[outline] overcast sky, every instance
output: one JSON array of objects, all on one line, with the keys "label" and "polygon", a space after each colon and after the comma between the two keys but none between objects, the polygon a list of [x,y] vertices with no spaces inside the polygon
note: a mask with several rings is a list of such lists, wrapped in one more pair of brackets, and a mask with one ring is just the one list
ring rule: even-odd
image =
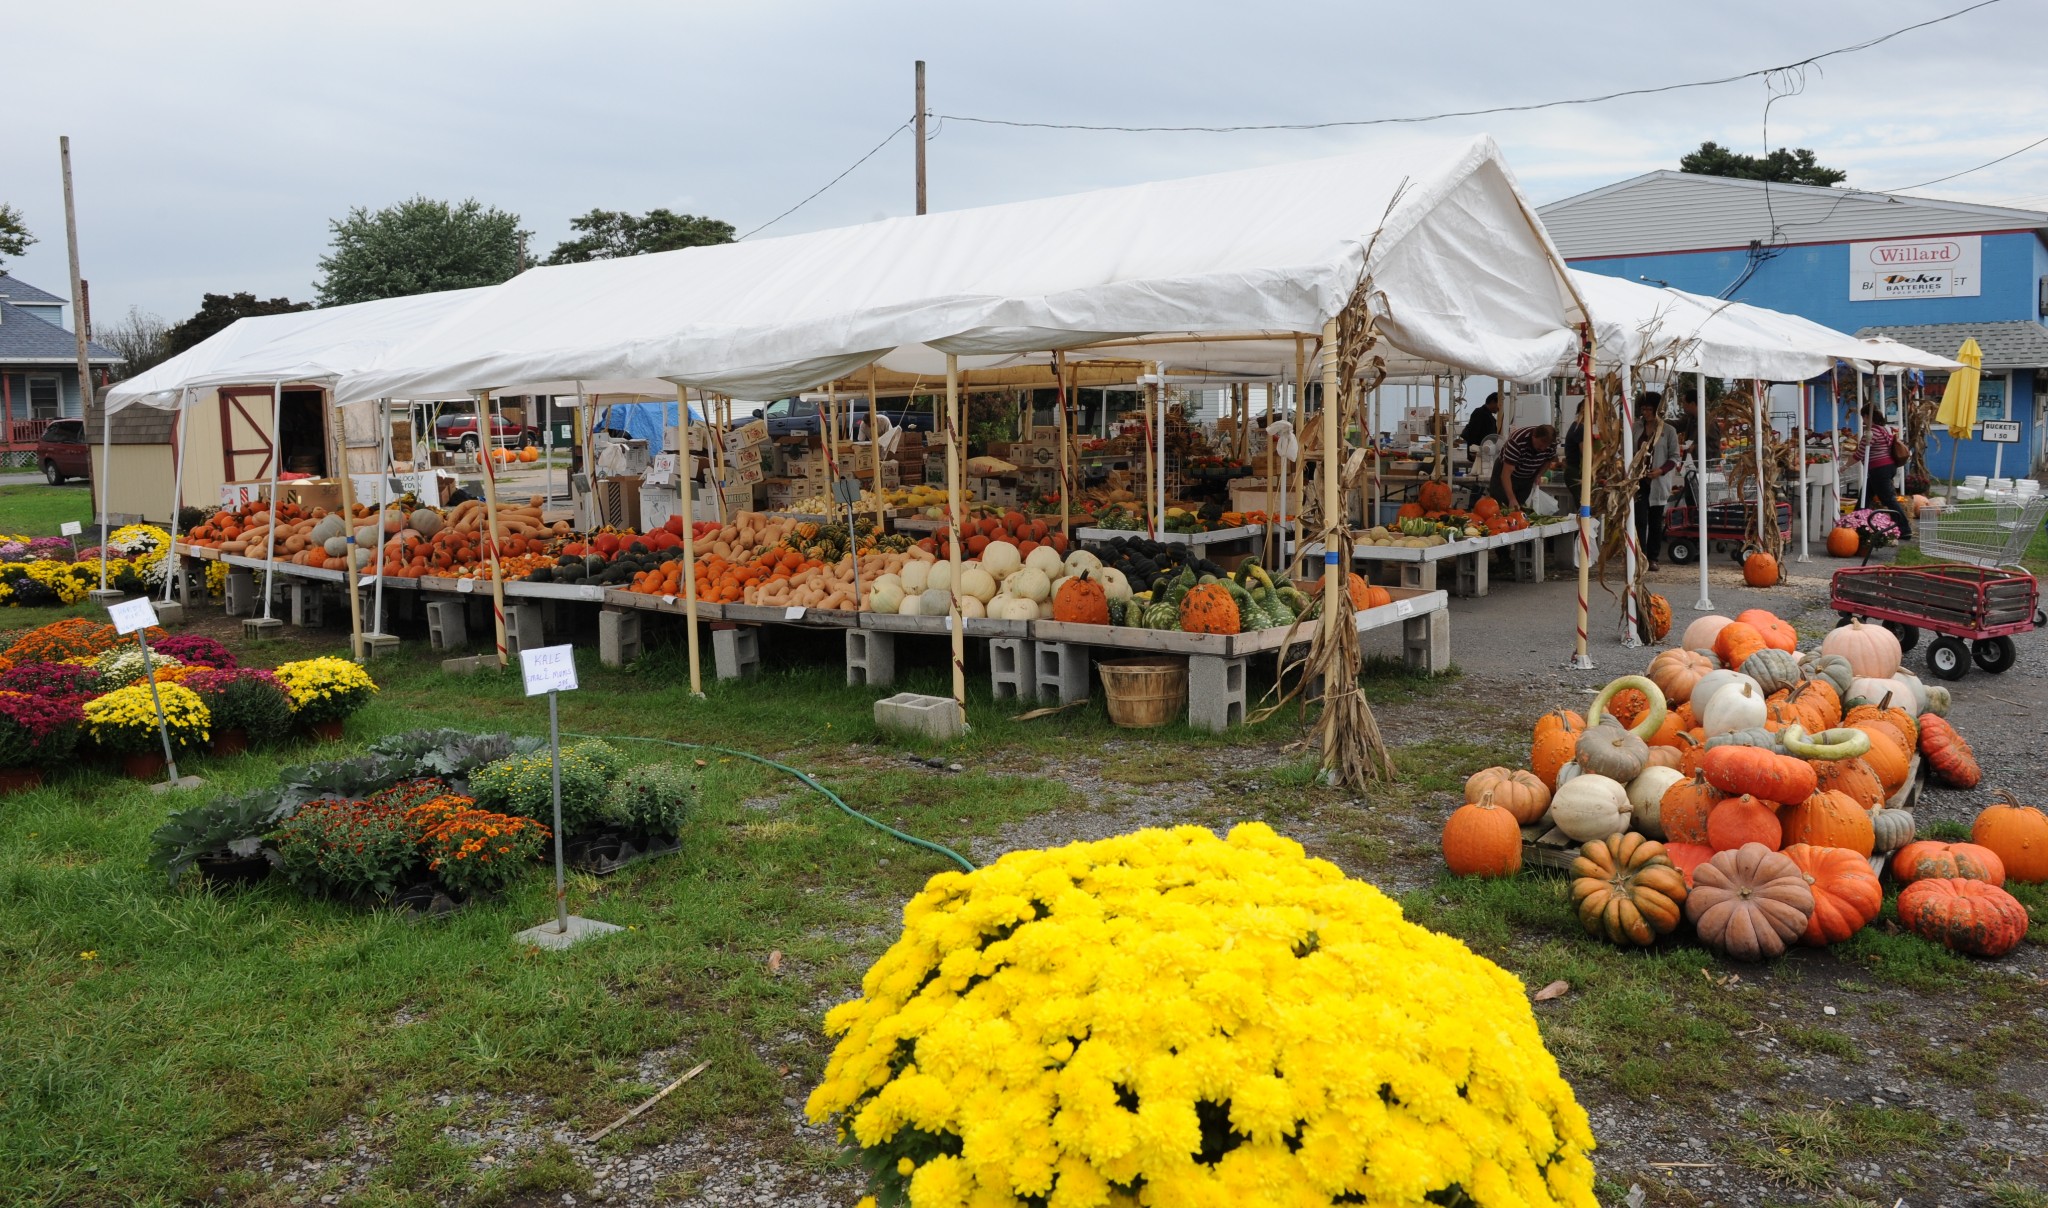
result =
[{"label": "overcast sky", "polygon": [[[567,219],[595,207],[638,211],[660,206],[723,218],[746,232],[796,203],[867,151],[912,113],[912,60],[928,59],[930,109],[945,114],[1081,123],[1236,124],[1387,117],[1541,101],[1732,74],[1804,58],[1964,7],[1970,0],[1723,0],[1710,4],[1440,0],[1433,4],[1015,3],[558,3],[352,0],[351,4],[67,1],[9,6],[5,22],[7,111],[0,123],[0,199],[21,209],[41,242],[8,269],[60,293],[67,280],[57,136],[72,136],[83,262],[100,323],[138,306],[178,321],[210,290],[310,299],[331,217],[413,196],[479,200],[521,214],[538,256],[569,235]],[[938,122],[930,153],[931,208],[949,209],[1291,159],[1492,133],[1538,204],[1660,167],[1709,138],[1751,153],[1763,149],[1764,82],[1747,82],[1526,114],[1316,132],[1098,134]],[[1862,188],[1897,188],[1973,166],[2048,134],[2048,0],[2008,0],[1806,71],[1803,91],[1772,108],[1770,144],[1810,147]],[[906,133],[828,192],[760,238],[912,212],[912,144]],[[2048,145],[1928,193],[2048,209]]]}]

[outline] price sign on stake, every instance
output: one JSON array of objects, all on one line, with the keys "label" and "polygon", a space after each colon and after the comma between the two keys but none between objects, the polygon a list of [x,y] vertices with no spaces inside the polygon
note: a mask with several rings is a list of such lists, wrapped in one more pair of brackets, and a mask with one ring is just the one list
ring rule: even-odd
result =
[{"label": "price sign on stake", "polygon": [[109,606],[109,617],[119,634],[125,635],[157,625],[158,617],[149,598],[143,597]]},{"label": "price sign on stake", "polygon": [[154,677],[153,663],[147,640],[147,630],[157,624],[158,617],[150,600],[147,596],[108,606],[109,617],[119,634],[135,634],[143,660],[144,674],[158,719],[160,736],[165,756],[169,783],[176,784],[179,776],[160,693]]},{"label": "price sign on stake", "polygon": [[73,521],[69,521],[60,523],[60,535],[67,536],[76,536],[82,533],[83,527],[81,522]]},{"label": "price sign on stake", "polygon": [[572,646],[560,645],[521,651],[520,656],[526,696],[533,696],[553,692],[578,689]]}]

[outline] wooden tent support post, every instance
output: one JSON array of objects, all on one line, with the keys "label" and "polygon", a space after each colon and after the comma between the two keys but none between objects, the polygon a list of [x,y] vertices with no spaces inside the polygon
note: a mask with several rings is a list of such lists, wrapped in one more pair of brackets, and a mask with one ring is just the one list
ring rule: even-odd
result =
[{"label": "wooden tent support post", "polygon": [[1574,669],[1587,670],[1593,668],[1588,645],[1590,576],[1593,555],[1591,510],[1594,457],[1594,443],[1599,385],[1594,375],[1594,338],[1590,322],[1581,324],[1582,351],[1580,368],[1585,385],[1582,428],[1583,436],[1579,516],[1575,651],[1570,666]]},{"label": "wooden tent support post", "polygon": [[[1323,597],[1322,620],[1326,625],[1336,618],[1350,616],[1350,611],[1338,597],[1348,587],[1341,561],[1341,527],[1344,522],[1341,512],[1340,494],[1341,460],[1336,456],[1340,437],[1339,400],[1338,323],[1334,318],[1324,325],[1323,344],[1321,419],[1321,441],[1319,471],[1322,491]],[[1336,687],[1325,683],[1326,695]]]},{"label": "wooden tent support post", "polygon": [[[358,560],[358,544],[352,480],[347,452],[346,425],[338,408],[331,408],[328,413],[334,417],[335,443],[338,452],[337,473],[340,482],[345,544],[345,571],[350,614],[350,640],[351,658],[358,662],[364,661],[364,650]],[[375,547],[380,555],[376,560],[381,574],[382,533],[382,513],[380,509],[373,524]]]},{"label": "wooden tent support post", "polygon": [[191,392],[189,386],[180,392],[179,414],[176,422],[173,464],[173,489],[170,516],[171,549],[167,556],[172,559],[166,566],[163,600],[166,604],[170,603],[174,585],[178,578],[181,563],[176,556],[179,533],[178,521],[182,506],[183,469],[188,438]]},{"label": "wooden tent support post", "polygon": [[491,391],[479,392],[480,431],[483,435],[482,442],[487,527],[484,548],[490,560],[495,644],[499,667],[509,667],[509,659],[504,610],[504,579],[499,554],[499,531],[497,515],[497,489],[495,471],[495,413]]},{"label": "wooden tent support post", "polygon": [[962,571],[962,482],[964,455],[959,407],[959,373],[957,356],[949,353],[946,358],[947,458],[949,515],[948,552],[952,590],[948,617],[951,640],[953,693],[963,729],[967,723],[964,660],[964,620],[957,589]]},{"label": "wooden tent support post", "polygon": [[[885,526],[884,511],[885,507],[881,463],[880,433],[875,368],[871,363],[868,368],[866,389],[869,420],[869,438],[873,476],[874,508],[874,521],[876,536],[880,536]],[[856,534],[849,534],[850,544],[858,561],[860,543]]]},{"label": "wooden tent support post", "polygon": [[1056,377],[1058,384],[1056,427],[1060,450],[1058,495],[1061,512],[1061,533],[1070,545],[1072,540],[1070,518],[1072,502],[1072,482],[1070,464],[1071,427],[1068,411],[1070,399],[1067,366],[1063,352],[1055,351],[1054,356]]},{"label": "wooden tent support post", "polygon": [[693,698],[702,699],[697,584],[695,562],[693,487],[692,477],[693,459],[690,453],[691,431],[687,388],[677,383],[680,418],[683,428],[682,446],[684,455],[680,486],[680,503],[684,518],[682,533],[683,539],[686,634],[690,689]]}]

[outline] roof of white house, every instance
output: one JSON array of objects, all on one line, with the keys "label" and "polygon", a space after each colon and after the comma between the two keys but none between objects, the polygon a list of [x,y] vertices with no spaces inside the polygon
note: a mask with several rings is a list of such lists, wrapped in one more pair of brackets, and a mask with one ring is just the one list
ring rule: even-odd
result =
[{"label": "roof of white house", "polygon": [[1751,243],[1810,244],[2017,230],[2048,231],[2048,212],[1852,189],[1778,183],[1658,170],[1539,207],[1538,212],[1555,244],[1567,259],[1747,248]]}]

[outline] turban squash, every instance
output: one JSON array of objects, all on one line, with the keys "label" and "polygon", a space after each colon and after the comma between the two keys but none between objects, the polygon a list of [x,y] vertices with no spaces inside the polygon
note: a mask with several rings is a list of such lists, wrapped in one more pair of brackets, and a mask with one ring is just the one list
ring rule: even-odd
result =
[{"label": "turban squash", "polygon": [[1672,863],[1662,844],[1631,831],[1587,841],[1571,867],[1571,897],[1581,922],[1590,934],[1624,946],[1648,946],[1677,927],[1688,892],[1684,874]]}]

